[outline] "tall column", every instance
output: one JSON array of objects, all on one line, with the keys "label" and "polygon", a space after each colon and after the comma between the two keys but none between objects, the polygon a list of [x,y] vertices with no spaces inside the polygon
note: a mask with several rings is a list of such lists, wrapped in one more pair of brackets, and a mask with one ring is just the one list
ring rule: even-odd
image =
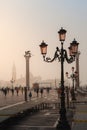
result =
[{"label": "tall column", "polygon": [[80,85],[79,84],[79,57],[80,53],[79,50],[76,56],[76,71],[78,74],[77,78],[76,79],[76,86],[78,89]]},{"label": "tall column", "polygon": [[25,101],[27,101],[27,88],[29,91],[30,87],[30,81],[29,68],[29,60],[31,56],[31,55],[30,51],[25,51],[25,55],[24,56],[26,60],[26,81],[25,94]]}]

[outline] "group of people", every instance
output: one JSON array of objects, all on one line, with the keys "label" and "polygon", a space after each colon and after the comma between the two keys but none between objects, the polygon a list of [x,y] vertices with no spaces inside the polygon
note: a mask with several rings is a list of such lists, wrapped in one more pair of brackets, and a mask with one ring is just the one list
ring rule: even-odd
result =
[{"label": "group of people", "polygon": [[6,88],[2,87],[0,90],[3,94],[4,96],[5,94],[5,98],[9,93],[13,93],[12,94],[13,97],[15,92],[16,93],[18,97],[20,91],[23,95],[24,89],[23,87],[17,87],[13,88],[5,87]]},{"label": "group of people", "polygon": [[[40,92],[42,98],[43,94],[43,90],[44,91],[42,87],[41,89],[37,89],[33,91],[36,92],[38,98]],[[31,101],[32,96],[32,92],[30,90],[29,94],[29,98]]]},{"label": "group of people", "polygon": [[[25,92],[25,87],[18,87],[12,88],[6,87],[2,87],[0,90],[0,92],[6,97],[9,95],[15,96],[14,95],[20,96],[18,95],[22,94],[22,96]],[[43,97],[44,89],[45,88],[39,88],[37,89],[33,89],[33,91],[31,90],[27,90],[28,92],[28,96],[30,100],[31,100],[31,99],[33,95],[35,93],[36,93],[36,97],[39,97],[40,94],[41,99]],[[46,88],[47,94],[49,94],[50,89],[48,88]],[[34,91],[34,93],[32,92]]]}]

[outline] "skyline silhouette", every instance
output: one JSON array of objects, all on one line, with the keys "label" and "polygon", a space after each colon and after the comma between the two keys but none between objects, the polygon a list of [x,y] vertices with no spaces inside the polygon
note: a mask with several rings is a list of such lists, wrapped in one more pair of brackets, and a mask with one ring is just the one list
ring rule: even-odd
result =
[{"label": "skyline silhouette", "polygon": [[[86,18],[87,10],[87,1],[85,0],[65,0],[53,0],[20,0],[3,0],[5,1],[0,0],[0,80],[4,80],[7,81],[11,80],[12,76],[12,66],[14,62],[16,66],[17,78],[21,78],[20,77],[21,74],[24,78],[26,72],[25,69],[25,63],[24,52],[28,50],[30,50],[32,54],[32,56],[30,60],[30,71],[35,77],[40,76],[41,76],[43,80],[50,79],[56,79],[54,78],[60,79],[60,75],[61,71],[60,69],[60,65],[61,64],[56,61],[54,63],[50,64],[44,63],[41,55],[39,46],[43,39],[48,45],[48,51],[47,56],[49,57],[53,57],[54,53],[55,50],[57,46],[60,48],[60,44],[57,32],[58,32],[61,27],[62,27],[67,30],[65,43],[64,44],[64,48],[69,48],[69,43],[73,42],[74,37],[79,44],[79,51],[81,52],[80,57],[80,81],[81,85],[87,84],[87,71],[86,67],[87,61],[86,55],[87,57],[87,41],[86,37],[87,31],[87,16]],[[74,66],[75,68],[75,61],[73,64],[69,65],[65,62],[64,72],[71,72],[71,67]]]}]

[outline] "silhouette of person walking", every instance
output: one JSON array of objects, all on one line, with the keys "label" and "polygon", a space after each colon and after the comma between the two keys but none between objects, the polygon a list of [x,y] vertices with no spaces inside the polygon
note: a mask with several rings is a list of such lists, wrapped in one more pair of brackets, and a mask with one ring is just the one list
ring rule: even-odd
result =
[{"label": "silhouette of person walking", "polygon": [[32,95],[31,90],[29,93],[29,98],[31,101]]}]

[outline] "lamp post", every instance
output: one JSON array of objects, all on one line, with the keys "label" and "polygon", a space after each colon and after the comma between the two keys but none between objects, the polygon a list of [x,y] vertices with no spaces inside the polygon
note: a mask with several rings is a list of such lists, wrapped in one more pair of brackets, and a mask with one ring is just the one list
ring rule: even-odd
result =
[{"label": "lamp post", "polygon": [[40,46],[41,52],[41,53],[43,56],[44,61],[49,63],[54,61],[56,59],[61,62],[61,94],[60,98],[61,102],[60,111],[60,116],[57,127],[58,130],[69,130],[71,129],[66,117],[66,113],[65,102],[65,95],[64,88],[65,90],[64,85],[64,59],[65,61],[65,58],[68,63],[72,63],[75,59],[75,55],[77,51],[78,47],[78,44],[70,44],[69,51],[70,55],[70,59],[69,57],[68,59],[67,52],[63,47],[64,42],[65,40],[66,34],[66,30],[62,28],[58,31],[59,37],[59,39],[61,43],[61,48],[60,50],[57,46],[56,49],[53,59],[52,57],[52,59],[48,57],[46,59],[47,50],[47,46],[48,46],[43,40],[42,43],[38,46]]},{"label": "lamp post", "polygon": [[71,90],[72,101],[76,100],[75,91],[75,86],[76,88],[75,83],[75,82],[78,76],[77,71],[74,72],[74,67],[72,67],[72,75],[71,73],[70,77],[68,76],[68,72],[66,72],[66,77],[69,78],[73,79],[72,80],[72,90],[71,88],[72,92]]},{"label": "lamp post", "polygon": [[67,108],[69,108],[69,87],[67,85],[65,89],[66,90],[66,94],[67,104]]},{"label": "lamp post", "polygon": [[78,51],[76,57],[76,70],[78,74],[76,81],[76,89],[80,87],[79,78],[79,74],[80,76],[79,71],[79,57],[81,53],[82,52]]},{"label": "lamp post", "polygon": [[24,56],[26,60],[26,81],[25,94],[25,101],[27,101],[27,88],[29,91],[30,87],[30,81],[29,68],[29,60],[31,56],[31,55],[30,51],[25,51],[25,55]]}]

